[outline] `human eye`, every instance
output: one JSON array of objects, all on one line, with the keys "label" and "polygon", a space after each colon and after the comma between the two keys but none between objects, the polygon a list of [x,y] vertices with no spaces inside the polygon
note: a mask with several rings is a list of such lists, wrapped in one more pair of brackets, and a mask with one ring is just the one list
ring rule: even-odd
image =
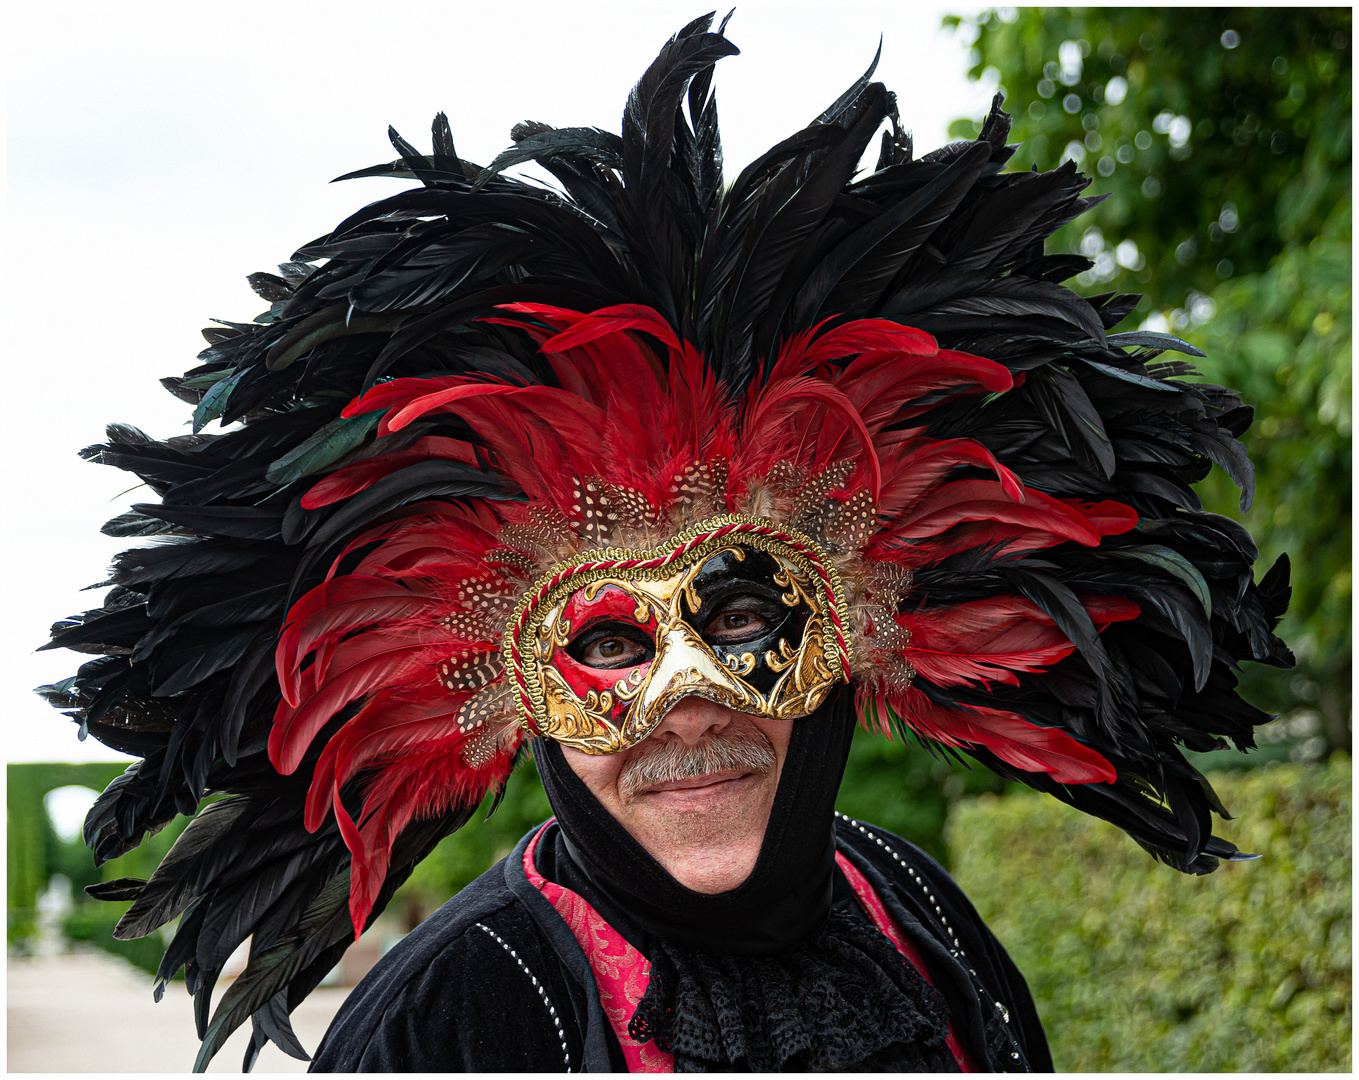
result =
[{"label": "human eye", "polygon": [[762,637],[774,628],[777,621],[775,605],[766,598],[760,596],[745,594],[725,599],[703,626],[702,637],[711,644],[727,645],[745,643]]},{"label": "human eye", "polygon": [[615,623],[592,628],[569,646],[568,651],[573,658],[586,666],[603,669],[631,667],[649,661],[654,656],[654,644],[637,628]]}]

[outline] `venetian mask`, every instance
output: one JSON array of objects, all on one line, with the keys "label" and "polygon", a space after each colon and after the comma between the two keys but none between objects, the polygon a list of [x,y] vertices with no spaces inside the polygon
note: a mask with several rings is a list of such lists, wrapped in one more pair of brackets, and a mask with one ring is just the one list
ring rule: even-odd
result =
[{"label": "venetian mask", "polygon": [[844,595],[838,576],[823,552],[811,539],[761,519],[727,516],[699,524],[649,552],[603,549],[552,569],[524,597],[505,637],[505,655],[511,680],[519,694],[521,716],[531,730],[589,754],[614,753],[649,736],[674,704],[693,694],[745,713],[780,719],[802,718],[818,708],[836,682],[849,679],[849,648],[844,635]]}]

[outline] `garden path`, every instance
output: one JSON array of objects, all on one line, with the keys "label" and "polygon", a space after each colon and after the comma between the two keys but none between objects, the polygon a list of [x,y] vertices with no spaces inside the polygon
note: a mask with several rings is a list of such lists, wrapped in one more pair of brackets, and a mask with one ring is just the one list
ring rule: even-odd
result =
[{"label": "garden path", "polygon": [[[92,951],[40,957],[9,957],[7,965],[7,1068],[8,1072],[133,1073],[189,1073],[197,1053],[191,998],[185,993],[182,981],[171,983],[159,1005],[153,1001],[151,977],[121,959]],[[303,1045],[313,1052],[348,991],[344,988],[320,988],[313,992],[292,1015],[293,1027]],[[246,1028],[234,1033],[209,1067],[209,1072],[239,1072],[248,1038]],[[271,1043],[262,1051],[254,1072],[305,1072],[307,1063],[289,1058]],[[226,988],[219,985],[215,998]]]}]

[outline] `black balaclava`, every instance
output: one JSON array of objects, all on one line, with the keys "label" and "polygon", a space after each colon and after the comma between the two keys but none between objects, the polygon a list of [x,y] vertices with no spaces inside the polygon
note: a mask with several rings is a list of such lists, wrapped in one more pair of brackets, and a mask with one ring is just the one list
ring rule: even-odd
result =
[{"label": "black balaclava", "polygon": [[544,845],[539,868],[548,877],[584,895],[614,927],[647,956],[652,965],[649,986],[629,1026],[630,1035],[673,1055],[675,1071],[958,1071],[946,1044],[947,1011],[942,998],[900,955],[884,935],[839,904],[832,910],[836,879],[833,810],[854,730],[853,691],[843,688],[815,713],[795,722],[760,854],[749,878],[736,889],[716,895],[700,894],[681,885],[605,810],[570,767],[557,743],[542,739],[534,747],[539,771],[560,828],[558,843]]},{"label": "black balaclava", "polygon": [[550,740],[539,740],[535,747],[536,765],[562,831],[567,853],[592,886],[640,930],[672,942],[707,951],[752,956],[780,953],[813,935],[825,921],[831,908],[834,863],[833,810],[854,730],[853,694],[847,690],[834,695],[815,713],[795,722],[760,854],[750,877],[740,887],[722,894],[700,894],[681,885],[608,813],[566,762],[560,745]]}]

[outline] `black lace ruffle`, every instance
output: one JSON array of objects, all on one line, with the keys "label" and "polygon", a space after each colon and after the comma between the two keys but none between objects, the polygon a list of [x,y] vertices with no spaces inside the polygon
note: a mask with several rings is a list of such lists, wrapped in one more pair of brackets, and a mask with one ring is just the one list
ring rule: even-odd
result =
[{"label": "black lace ruffle", "polygon": [[947,1010],[941,995],[906,962],[882,933],[846,911],[833,911],[823,929],[807,944],[771,957],[738,957],[697,952],[658,941],[651,949],[651,982],[628,1028],[633,1037],[673,1054],[675,1072],[732,1071],[864,1071],[957,1072],[958,1066],[946,1044]]}]

